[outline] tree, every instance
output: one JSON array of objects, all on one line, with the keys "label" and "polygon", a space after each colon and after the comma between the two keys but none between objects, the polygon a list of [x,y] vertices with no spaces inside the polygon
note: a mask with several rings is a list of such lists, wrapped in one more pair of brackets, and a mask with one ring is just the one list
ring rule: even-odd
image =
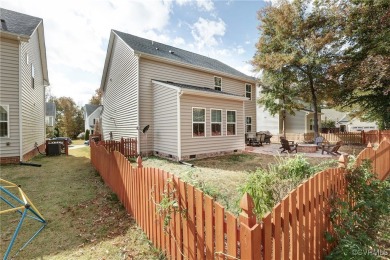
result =
[{"label": "tree", "polygon": [[261,97],[257,101],[258,104],[264,106],[266,110],[268,110],[272,116],[281,113],[282,117],[283,130],[283,134],[285,137],[285,125],[286,113],[290,114],[295,115],[295,111],[303,108],[302,104],[297,100],[298,94],[297,89],[294,85],[293,75],[288,72],[281,73],[268,70],[263,73],[263,77],[261,83]]},{"label": "tree", "polygon": [[72,98],[68,97],[62,97],[58,98],[53,98],[56,105],[57,117],[57,122],[56,127],[58,130],[58,136],[67,136],[72,138],[76,138],[79,133],[83,131],[84,127],[84,123],[83,114],[81,110],[75,104]]},{"label": "tree", "polygon": [[99,88],[95,90],[95,93],[89,101],[89,104],[97,105],[101,105],[102,92],[101,92]]},{"label": "tree", "polygon": [[335,15],[336,11],[336,4],[331,1],[323,0],[316,1],[302,0],[295,0],[291,3],[285,1],[281,1],[275,6],[268,6],[259,11],[258,16],[260,23],[259,29],[261,34],[260,38],[256,46],[257,50],[252,62],[256,70],[274,73],[280,73],[284,75],[291,74],[294,81],[294,87],[297,88],[298,97],[304,101],[310,102],[314,111],[314,130],[316,137],[319,133],[318,124],[318,108],[321,101],[326,100],[329,89],[334,87],[335,83],[327,77],[329,69],[334,62],[338,52],[342,43],[338,16]]},{"label": "tree", "polygon": [[344,4],[348,5],[348,10],[344,34],[348,43],[345,48],[345,52],[339,63],[335,64],[332,73],[333,78],[340,85],[339,92],[335,96],[337,102],[341,105],[355,108],[355,114],[367,120],[377,121],[381,129],[390,129],[390,19],[390,2],[387,0],[346,0]]}]

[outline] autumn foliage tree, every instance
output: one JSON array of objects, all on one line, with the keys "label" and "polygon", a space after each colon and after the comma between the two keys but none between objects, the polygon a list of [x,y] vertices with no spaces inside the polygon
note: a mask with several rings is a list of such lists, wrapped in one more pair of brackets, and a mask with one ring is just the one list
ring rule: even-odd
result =
[{"label": "autumn foliage tree", "polygon": [[56,105],[57,116],[57,121],[56,125],[59,133],[57,134],[60,136],[65,136],[73,138],[76,138],[78,134],[84,130],[84,123],[83,114],[80,108],[76,106],[76,105],[72,98],[68,97],[63,97],[57,98],[53,97],[52,99]]},{"label": "autumn foliage tree", "polygon": [[[333,64],[342,43],[341,38],[341,28],[339,25],[339,18],[336,14],[337,6],[333,1],[321,0],[317,1],[301,0],[295,0],[290,2],[284,0],[275,5],[267,6],[259,11],[258,16],[260,23],[259,28],[261,36],[256,46],[257,50],[252,61],[256,70],[266,73],[281,74],[290,79],[294,79],[294,84],[286,86],[296,88],[297,98],[310,103],[314,113],[314,133],[318,135],[318,111],[320,102],[327,98],[328,90],[336,85],[327,76],[332,64]],[[278,85],[268,86],[275,89]]]},{"label": "autumn foliage tree", "polygon": [[89,101],[89,104],[96,105],[101,105],[102,92],[101,92],[99,88],[95,90],[95,93]]},{"label": "autumn foliage tree", "polygon": [[344,47],[344,52],[339,62],[335,64],[331,75],[336,82],[340,85],[339,91],[334,96],[337,103],[345,107],[353,107],[355,114],[372,121],[377,121],[381,129],[390,129],[390,1],[386,0],[345,0],[340,3],[347,7],[345,17],[346,21],[344,29],[344,35],[347,43]]}]

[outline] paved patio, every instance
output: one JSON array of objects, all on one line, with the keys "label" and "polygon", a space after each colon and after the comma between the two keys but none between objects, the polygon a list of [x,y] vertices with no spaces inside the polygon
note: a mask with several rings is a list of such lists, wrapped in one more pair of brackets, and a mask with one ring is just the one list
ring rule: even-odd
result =
[{"label": "paved patio", "polygon": [[[330,158],[334,158],[336,159],[340,156],[334,156],[326,154],[326,151],[323,155],[321,149],[319,149],[314,153],[299,153],[301,152],[296,153],[294,152],[290,154],[288,153],[281,153],[282,149],[280,149],[281,145],[276,143],[272,143],[270,144],[263,144],[263,146],[257,147],[247,146],[246,148],[246,152],[270,155],[277,155],[286,156],[290,155],[301,154],[308,157]],[[341,154],[347,154],[342,152],[341,152]]]}]

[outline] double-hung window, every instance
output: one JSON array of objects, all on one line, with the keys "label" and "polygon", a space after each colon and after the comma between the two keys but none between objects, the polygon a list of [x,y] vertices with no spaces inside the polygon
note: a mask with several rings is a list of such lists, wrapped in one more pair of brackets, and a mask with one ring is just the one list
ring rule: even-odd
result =
[{"label": "double-hung window", "polygon": [[246,97],[250,99],[251,101],[252,99],[252,85],[250,84],[245,84],[246,93]]},{"label": "double-hung window", "polygon": [[222,110],[218,109],[211,109],[211,136],[221,136],[222,132]]},{"label": "double-hung window", "polygon": [[225,113],[227,114],[226,121],[227,119],[226,126],[227,124],[226,131],[226,135],[236,135],[236,111],[229,111],[229,110]]},{"label": "double-hung window", "polygon": [[215,90],[222,91],[222,78],[220,77],[214,76],[214,86]]},{"label": "double-hung window", "polygon": [[206,113],[206,109],[202,108],[193,108],[192,115],[193,133],[193,137],[204,137],[205,135],[205,129]]},{"label": "double-hung window", "polygon": [[249,133],[251,132],[252,122],[252,120],[251,122],[252,117],[246,117],[246,132]]},{"label": "double-hung window", "polygon": [[7,105],[0,105],[0,137],[9,137],[9,106]]}]

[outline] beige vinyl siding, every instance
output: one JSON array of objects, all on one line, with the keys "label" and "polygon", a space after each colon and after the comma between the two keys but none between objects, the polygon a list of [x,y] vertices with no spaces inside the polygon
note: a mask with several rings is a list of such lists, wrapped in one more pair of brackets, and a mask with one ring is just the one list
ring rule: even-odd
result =
[{"label": "beige vinyl siding", "polygon": [[103,96],[103,105],[104,109],[102,121],[103,135],[104,139],[106,140],[110,139],[109,131],[112,131],[113,139],[118,140],[122,137],[137,137],[138,131],[136,128],[138,125],[138,97],[137,83],[138,67],[138,59],[125,43],[115,35],[113,46],[111,59],[108,66],[107,79]]},{"label": "beige vinyl siding", "polygon": [[274,116],[270,114],[268,110],[264,110],[266,109],[262,106],[259,106],[257,112],[257,131],[269,131],[274,135],[276,135],[280,133],[282,128],[282,123],[279,119],[282,117],[278,114],[274,115]]},{"label": "beige vinyl siding", "polygon": [[[177,156],[177,140],[178,136],[177,113],[177,90],[154,84],[153,89],[153,97],[154,109],[153,114],[154,138],[154,151],[162,152],[169,155]],[[143,134],[141,138],[142,140],[145,138]],[[148,133],[148,139],[149,137],[149,131]]]},{"label": "beige vinyl siding", "polygon": [[[0,138],[0,157],[4,157],[19,156],[20,145],[19,118],[19,42],[2,38],[0,38],[0,105],[9,105],[9,138]],[[9,147],[5,144],[9,142]]]},{"label": "beige vinyl siding", "polygon": [[[206,153],[210,153],[224,151],[232,151],[236,149],[240,150],[244,149],[244,127],[243,102],[224,99],[220,99],[184,94],[181,97],[180,105],[181,113],[181,146],[182,156],[186,156]],[[192,137],[192,107],[202,108],[206,108],[206,124],[205,128],[206,132],[206,137]],[[222,136],[211,136],[211,129],[210,110],[213,109],[222,109]],[[226,110],[236,110],[236,136],[226,136]]]},{"label": "beige vinyl siding", "polygon": [[[246,82],[247,83],[246,84],[250,84],[252,85],[251,90],[252,88],[251,96],[251,100],[247,101],[244,101],[245,109],[245,116],[248,116],[252,118],[251,120],[252,124],[251,133],[256,133],[257,118],[256,117],[256,87],[254,83]],[[243,85],[242,83],[243,94],[245,97],[246,92],[245,83]]]},{"label": "beige vinyl siding", "polygon": [[286,115],[286,123],[285,129],[286,127],[286,133],[303,133],[307,132],[305,130],[306,125],[305,124],[306,116],[306,112],[301,111],[297,111],[294,116],[289,114]]},{"label": "beige vinyl siding", "polygon": [[[245,97],[245,83],[250,83],[254,86],[254,82],[241,81],[221,75],[199,71],[153,60],[146,59],[141,56],[140,61],[140,123],[141,127],[150,124],[151,126],[150,131],[154,132],[153,119],[153,98],[152,79],[166,81],[171,81],[176,83],[180,83],[204,87],[214,88],[214,76],[218,76],[222,78],[222,91],[242,96]],[[246,110],[247,116],[252,116],[252,120],[253,130],[256,125],[256,108],[255,97],[251,101],[246,102]],[[149,151],[153,150],[153,140],[148,140],[148,147],[146,148],[146,142],[141,142],[141,151]],[[239,125],[244,130],[245,123],[243,120]],[[253,93],[255,88],[253,86]],[[152,136],[155,134],[149,134]]]},{"label": "beige vinyl siding", "polygon": [[[43,71],[37,29],[33,34],[28,42],[22,42],[21,47],[22,91],[21,95],[22,99],[22,122],[23,148],[23,154],[24,154],[34,149],[34,144],[38,143],[39,146],[45,142],[45,88],[43,84]],[[34,64],[35,78],[34,88],[32,87],[31,72],[31,64]],[[26,63],[26,52],[29,57],[29,64]]]}]

